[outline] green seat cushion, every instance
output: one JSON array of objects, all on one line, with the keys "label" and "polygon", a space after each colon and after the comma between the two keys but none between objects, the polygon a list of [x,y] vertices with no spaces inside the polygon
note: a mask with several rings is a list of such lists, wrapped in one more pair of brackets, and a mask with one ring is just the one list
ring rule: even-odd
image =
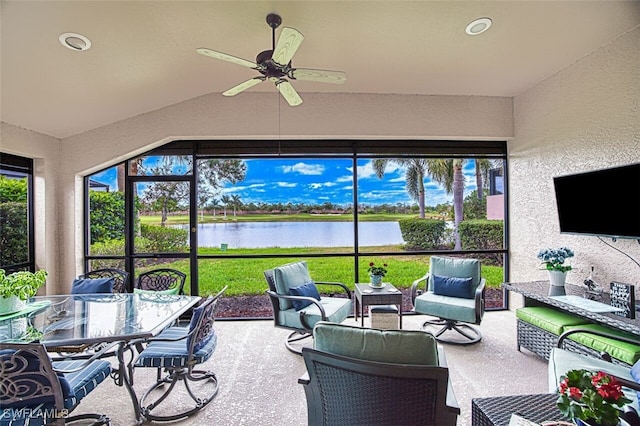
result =
[{"label": "green seat cushion", "polygon": [[544,307],[524,307],[516,310],[516,317],[519,319],[556,335],[560,335],[565,329],[565,327],[586,324],[588,322],[584,319],[552,308]]},{"label": "green seat cushion", "polygon": [[[599,352],[605,352],[617,359],[627,364],[632,365],[640,359],[640,340],[638,344],[629,343],[601,336],[588,333],[576,333],[567,337],[570,339]],[[638,339],[633,335],[598,324],[589,324],[578,327],[587,329],[599,331],[614,335],[634,339]],[[566,329],[572,329],[578,326],[571,326]]]},{"label": "green seat cushion", "polygon": [[[303,324],[301,321],[301,313],[304,317],[305,325],[312,329],[316,323],[322,321],[322,315],[316,303],[312,303],[297,312],[293,307],[286,310],[281,310],[278,314],[278,323],[284,326],[297,329],[304,329]],[[345,320],[351,313],[353,309],[351,299],[338,297],[321,297],[319,302],[322,306],[325,312],[327,321],[332,322],[339,323]]]},{"label": "green seat cushion", "polygon": [[[281,295],[289,295],[290,288],[297,287],[312,281],[305,261],[299,261],[274,268],[274,281],[277,293]],[[283,310],[287,310],[292,308],[293,304],[291,300],[283,299],[279,299],[280,309]]]},{"label": "green seat cushion", "polygon": [[425,365],[438,365],[437,342],[432,334],[417,330],[382,330],[362,328],[341,324],[332,324],[325,322],[318,322],[314,329],[314,348],[321,351],[343,356],[371,361],[402,364]]}]

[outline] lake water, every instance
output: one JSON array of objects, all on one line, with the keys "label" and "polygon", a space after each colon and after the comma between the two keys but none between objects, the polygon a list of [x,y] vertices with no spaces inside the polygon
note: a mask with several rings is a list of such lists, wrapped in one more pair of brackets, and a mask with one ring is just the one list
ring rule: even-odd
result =
[{"label": "lake water", "polygon": [[[221,243],[227,244],[229,248],[303,247],[352,247],[354,243],[354,236],[353,223],[349,222],[226,222],[202,224],[198,225],[199,247],[220,247]],[[359,222],[359,245],[364,246],[377,246],[403,244],[403,240],[398,222],[383,221],[379,222]]]}]

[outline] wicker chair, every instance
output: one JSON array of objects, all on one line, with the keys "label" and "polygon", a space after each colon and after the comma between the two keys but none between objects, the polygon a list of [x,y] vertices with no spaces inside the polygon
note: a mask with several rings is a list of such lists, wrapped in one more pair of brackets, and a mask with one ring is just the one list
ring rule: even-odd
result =
[{"label": "wicker chair", "polygon": [[308,373],[297,381],[304,386],[307,403],[309,425],[371,425],[375,426],[410,425],[455,426],[460,411],[449,382],[449,376],[442,348],[438,348],[433,335],[422,331],[408,330],[378,330],[319,322],[315,328],[315,349],[303,348],[302,352]]},{"label": "wicker chair", "polygon": [[[212,401],[218,391],[218,379],[212,371],[195,369],[199,365],[208,360],[213,354],[217,345],[217,335],[214,328],[215,312],[219,299],[226,289],[226,287],[215,296],[205,299],[193,312],[189,326],[172,326],[161,333],[158,337],[144,341],[146,347],[137,357],[134,363],[134,369],[146,367],[156,368],[158,372],[157,380],[143,395],[140,400],[142,416],[151,421],[172,421],[185,418],[199,411]],[[173,407],[184,407],[187,394],[192,400],[192,404],[171,414],[159,413],[156,409],[163,401],[165,408],[172,406],[172,399],[168,397],[180,381],[184,384],[187,393],[173,394],[177,400],[173,400]],[[167,373],[165,377],[161,377],[160,372],[163,368]]]},{"label": "wicker chair", "polygon": [[125,293],[129,291],[129,278],[130,274],[127,272],[119,269],[113,268],[107,268],[103,269],[97,269],[86,273],[79,278],[86,278],[91,279],[102,278],[115,277],[115,281],[113,287],[113,293]]},{"label": "wicker chair", "polygon": [[[415,312],[436,317],[436,319],[428,319],[423,323],[423,327],[433,326],[440,327],[434,334],[439,341],[459,345],[477,343],[482,337],[480,331],[468,324],[480,324],[484,311],[484,297],[485,279],[481,277],[481,265],[479,260],[431,256],[429,273],[413,282],[411,290],[411,299],[413,303]],[[450,329],[460,334],[446,337],[442,334]],[[422,281],[426,284],[418,295],[418,287]],[[462,340],[451,337],[463,336]]]},{"label": "wicker chair", "polygon": [[97,359],[99,354],[88,360],[69,360],[52,362],[43,344],[5,344],[0,344],[0,374],[2,381],[0,388],[0,405],[2,409],[1,425],[46,425],[50,424],[61,425],[81,420],[86,424],[86,420],[94,420],[93,425],[110,425],[110,419],[104,415],[88,413],[74,416],[68,416],[79,404],[82,399],[110,375],[111,367],[109,362]]},{"label": "wicker chair", "polygon": [[[268,287],[267,293],[272,304],[274,323],[276,327],[292,330],[285,340],[285,347],[294,353],[301,354],[301,346],[296,344],[303,340],[312,337],[314,325],[320,321],[327,321],[339,323],[345,320],[352,312],[352,293],[343,283],[312,281],[305,260],[280,266],[264,272]],[[339,291],[345,293],[348,297],[320,297],[315,285],[329,285],[338,287]],[[305,287],[315,291],[315,296],[295,295],[292,289]]]},{"label": "wicker chair", "polygon": [[186,274],[174,269],[166,268],[161,268],[144,272],[139,275],[136,284],[136,289],[147,291],[156,291],[169,293],[184,294],[183,288],[186,280]]}]

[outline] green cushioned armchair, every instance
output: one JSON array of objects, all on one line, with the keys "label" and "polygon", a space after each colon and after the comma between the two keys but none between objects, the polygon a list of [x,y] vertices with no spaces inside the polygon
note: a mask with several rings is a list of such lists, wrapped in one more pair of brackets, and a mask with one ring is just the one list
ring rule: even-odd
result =
[{"label": "green cushioned armchair", "polygon": [[[480,260],[448,257],[431,256],[429,273],[413,282],[411,290],[411,299],[416,313],[437,317],[437,319],[430,319],[424,322],[423,327],[433,325],[440,327],[434,334],[439,341],[455,344],[469,344],[479,342],[482,337],[480,331],[468,324],[480,324],[484,311],[484,297],[485,279],[481,277],[481,265]],[[447,330],[453,330],[463,336],[462,340],[442,336]]]},{"label": "green cushioned armchair", "polygon": [[[301,354],[301,347],[297,344],[302,340],[313,336],[313,328],[318,321],[326,321],[339,323],[345,320],[352,312],[352,293],[345,284],[337,282],[313,281],[310,276],[306,261],[299,261],[280,266],[263,272],[269,287],[266,292],[269,296],[272,304],[274,323],[276,327],[288,329],[293,331],[286,337],[285,346],[292,352]],[[301,295],[291,295],[290,289],[309,284],[313,287],[320,285],[332,286],[336,288],[336,293],[342,294],[347,297],[321,297],[317,299],[311,296]],[[302,308],[296,309],[294,303],[306,305]]]},{"label": "green cushioned armchair", "polygon": [[302,352],[308,373],[297,381],[304,387],[307,404],[309,425],[408,425],[413,424],[443,426],[455,425],[460,411],[450,382],[444,352],[431,333],[415,330],[383,330],[362,328],[348,325],[319,322],[314,329],[314,348],[303,348]]}]

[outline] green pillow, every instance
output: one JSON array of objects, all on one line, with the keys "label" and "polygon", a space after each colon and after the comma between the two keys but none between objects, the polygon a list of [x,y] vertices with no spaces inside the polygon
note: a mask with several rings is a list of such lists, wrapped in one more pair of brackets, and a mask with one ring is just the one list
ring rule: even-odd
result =
[{"label": "green pillow", "polygon": [[175,287],[164,290],[156,291],[158,290],[146,290],[135,288],[134,289],[134,293],[145,294],[163,294],[178,295],[179,293],[179,286],[175,286]]}]

